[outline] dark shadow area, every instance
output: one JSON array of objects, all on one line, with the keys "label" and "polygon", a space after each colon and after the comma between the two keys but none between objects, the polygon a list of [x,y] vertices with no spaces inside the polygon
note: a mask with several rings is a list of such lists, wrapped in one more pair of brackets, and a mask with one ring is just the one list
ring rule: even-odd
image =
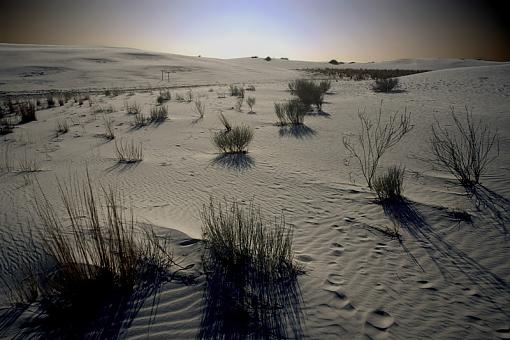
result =
[{"label": "dark shadow area", "polygon": [[141,161],[133,161],[131,162],[117,162],[111,166],[105,169],[105,171],[109,173],[115,171],[127,171],[135,168],[139,165]]},{"label": "dark shadow area", "polygon": [[313,116],[320,117],[331,118],[331,114],[321,110],[319,111],[311,111],[306,114],[309,116]]},{"label": "dark shadow area", "polygon": [[[412,202],[404,199],[399,201],[383,204],[384,211],[394,222],[409,232],[412,237],[417,241],[428,254],[446,280],[454,280],[459,274],[463,274],[467,278],[482,291],[489,291],[489,294],[484,294],[484,298],[497,306],[506,316],[510,315],[510,285],[501,278],[479,263],[464,252],[448,241],[439,233],[432,229],[425,219]],[[495,295],[499,297],[498,301],[495,301],[490,297]]]},{"label": "dark shadow area", "polygon": [[225,154],[221,154],[215,157],[210,163],[215,166],[219,166],[232,169],[238,171],[251,169],[255,164],[255,162],[251,156],[245,153],[227,153]]},{"label": "dark shadow area", "polygon": [[279,136],[282,137],[294,137],[300,139],[310,138],[316,135],[316,131],[311,128],[304,125],[287,125],[285,126],[281,126],[279,130]]},{"label": "dark shadow area", "polygon": [[508,228],[510,225],[510,199],[502,196],[481,185],[477,185],[470,187],[466,187],[466,190],[470,198],[473,200],[476,207],[480,212],[488,211],[489,213],[494,219],[500,228],[502,233],[506,235],[509,233]]},{"label": "dark shadow area", "polygon": [[213,263],[207,266],[206,272],[207,278],[204,299],[205,308],[202,317],[201,326],[198,338],[203,339],[298,339],[303,337],[301,324],[303,317],[301,309],[302,299],[300,290],[296,275],[288,277],[269,278],[242,268],[242,266],[230,270],[219,264]]}]

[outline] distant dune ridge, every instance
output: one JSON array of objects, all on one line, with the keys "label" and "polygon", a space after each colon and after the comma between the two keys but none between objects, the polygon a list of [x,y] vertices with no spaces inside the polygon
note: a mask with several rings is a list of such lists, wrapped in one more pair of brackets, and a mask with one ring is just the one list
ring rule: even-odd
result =
[{"label": "distant dune ridge", "polygon": [[[149,290],[137,290],[110,324],[102,320],[88,334],[133,339],[178,339],[236,337],[279,337],[317,339],[483,339],[510,339],[510,242],[510,63],[453,59],[405,59],[385,62],[332,65],[328,63],[259,58],[219,59],[192,57],[123,48],[0,44],[0,100],[19,97],[36,105],[35,118],[20,124],[12,121],[11,131],[0,137],[0,272],[5,277],[20,268],[20,256],[37,262],[38,256],[26,243],[28,227],[40,227],[30,205],[35,189],[41,189],[60,215],[65,216],[56,181],[88,172],[95,187],[116,188],[125,196],[121,211],[132,211],[140,227],[152,227],[159,236],[169,236],[178,274],[167,277]],[[252,279],[250,289],[236,291],[243,299],[238,305],[215,294],[216,290],[227,291],[232,280],[212,280],[204,270],[201,211],[211,198],[237,201],[241,207],[253,202],[265,218],[273,220],[283,217],[293,236],[293,259],[304,274],[259,288]],[[452,128],[451,106],[462,120],[467,106],[476,120],[488,125],[499,134],[499,155],[480,178],[481,186],[463,188],[451,173],[433,166],[430,149],[431,127],[436,120],[444,127]],[[355,141],[360,125],[358,114],[363,112],[374,122],[380,110],[383,123],[396,112],[409,114],[411,130],[381,158],[377,174],[397,165],[403,171],[402,198],[382,204],[361,175],[359,165],[349,154],[341,141],[345,135]],[[399,78],[400,91],[385,93],[372,91],[372,80],[332,79],[319,111],[312,103],[301,124],[279,124],[274,105],[294,98],[287,83],[300,78],[326,79],[304,68],[354,68],[431,70]],[[51,328],[33,327],[40,316],[35,305],[10,306],[6,289],[0,290],[0,338],[33,337],[52,338]],[[211,138],[236,126],[249,127],[251,143],[237,153],[220,153]],[[115,146],[139,150],[139,157],[130,162],[120,158]],[[265,291],[271,297],[258,301],[256,290]],[[243,96],[257,99],[252,111]],[[52,91],[74,91],[64,95],[46,96]],[[161,78],[161,70],[170,71],[170,81]],[[229,85],[239,87],[231,94]],[[215,273],[222,278],[221,266]]]}]

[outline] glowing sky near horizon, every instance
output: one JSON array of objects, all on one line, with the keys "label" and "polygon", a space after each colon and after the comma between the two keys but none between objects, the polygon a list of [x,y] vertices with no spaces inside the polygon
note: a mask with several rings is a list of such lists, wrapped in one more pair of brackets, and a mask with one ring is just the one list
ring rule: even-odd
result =
[{"label": "glowing sky near horizon", "polygon": [[294,0],[240,0],[236,1],[162,0],[137,1],[133,0],[2,0],[0,7],[0,43],[19,43],[119,46],[190,55],[225,58],[245,57],[255,55],[307,60],[327,60],[331,59],[364,61],[424,57],[480,58],[510,61],[510,35],[504,24],[502,2],[467,0]]}]

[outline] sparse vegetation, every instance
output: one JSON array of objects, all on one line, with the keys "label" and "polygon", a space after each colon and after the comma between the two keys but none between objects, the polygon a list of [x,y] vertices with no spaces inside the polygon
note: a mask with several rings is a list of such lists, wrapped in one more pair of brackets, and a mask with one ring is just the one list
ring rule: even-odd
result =
[{"label": "sparse vegetation", "polygon": [[375,92],[383,92],[387,93],[395,91],[399,89],[400,85],[399,79],[397,78],[384,78],[382,79],[377,79],[373,82],[372,86],[372,90]]},{"label": "sparse vegetation", "polygon": [[254,106],[256,102],[256,98],[254,97],[248,96],[246,100],[246,102],[250,109],[250,112],[253,112],[253,106]]},{"label": "sparse vegetation", "polygon": [[36,157],[29,156],[26,149],[25,148],[24,157],[18,160],[18,171],[22,173],[27,173],[40,171],[41,168],[40,163]]},{"label": "sparse vegetation", "polygon": [[355,136],[355,142],[348,136],[344,136],[343,143],[350,156],[358,160],[362,174],[366,181],[369,188],[373,189],[373,180],[375,176],[379,162],[386,151],[400,142],[405,135],[411,131],[413,127],[410,121],[410,114],[406,111],[402,114],[395,113],[389,117],[388,122],[382,123],[382,102],[375,122],[367,116],[365,112],[358,112],[358,116],[361,124],[360,129]]},{"label": "sparse vegetation", "polygon": [[405,168],[397,166],[393,166],[388,168],[386,172],[380,176],[377,176],[373,181],[373,188],[381,202],[393,202],[398,201],[402,199],[403,182],[404,178]]},{"label": "sparse vegetation", "polygon": [[120,143],[115,142],[115,150],[117,159],[119,163],[134,163],[139,162],[143,160],[142,144],[140,142],[137,146],[133,140],[129,141],[120,140]]},{"label": "sparse vegetation", "polygon": [[113,121],[112,119],[105,116],[103,116],[103,121],[105,130],[104,137],[109,140],[113,140],[115,137],[115,135],[113,125]]},{"label": "sparse vegetation", "polygon": [[335,59],[333,59],[329,61],[329,64],[335,65],[339,65],[340,63]]},{"label": "sparse vegetation", "polygon": [[242,106],[244,102],[244,97],[241,97],[241,96],[237,98],[236,103],[234,107],[235,110],[239,112],[243,111],[242,110]]},{"label": "sparse vegetation", "polygon": [[340,68],[309,68],[301,70],[308,72],[319,75],[326,76],[333,79],[340,79],[361,80],[394,78],[403,76],[425,72],[428,72],[428,70],[417,70],[395,69],[362,69]]},{"label": "sparse vegetation", "polygon": [[306,113],[306,109],[302,102],[296,99],[292,99],[283,103],[275,103],[274,106],[276,115],[278,119],[278,125],[282,126],[291,124],[292,125],[303,125]]},{"label": "sparse vegetation", "polygon": [[253,138],[253,129],[245,125],[235,126],[229,130],[216,132],[213,136],[213,144],[218,148],[220,152],[228,154],[243,153],[248,153],[248,147]]},{"label": "sparse vegetation", "polygon": [[499,134],[481,121],[475,122],[472,117],[472,113],[466,106],[466,118],[464,123],[459,119],[452,106],[451,115],[454,124],[452,129],[441,125],[437,119],[432,127],[432,136],[430,141],[430,145],[435,164],[444,169],[448,170],[464,186],[473,186],[479,183],[481,174],[482,175],[486,172],[488,167],[499,155]]},{"label": "sparse vegetation", "polygon": [[137,115],[142,113],[142,109],[140,105],[138,105],[135,101],[134,103],[130,103],[126,101],[124,104],[126,113],[134,115]]},{"label": "sparse vegetation", "polygon": [[22,102],[17,104],[18,113],[20,117],[20,124],[24,124],[32,121],[36,121],[36,108],[34,104],[30,102]]},{"label": "sparse vegetation", "polygon": [[267,57],[263,59],[266,61],[271,61],[272,60],[271,57],[267,56]]},{"label": "sparse vegetation", "polygon": [[229,91],[231,96],[242,97],[244,97],[244,89],[243,87],[239,87],[231,84],[230,86],[229,84]]},{"label": "sparse vegetation", "polygon": [[160,91],[160,92],[157,98],[157,103],[161,105],[162,104],[167,101],[171,100],[171,94],[169,90],[164,90],[166,91]]},{"label": "sparse vegetation", "polygon": [[196,114],[198,114],[199,118],[198,116],[197,121],[203,119],[204,116],[206,111],[206,107],[205,102],[204,103],[201,99],[197,98],[194,102],[194,106],[193,109]]},{"label": "sparse vegetation", "polygon": [[132,125],[136,128],[140,128],[145,126],[149,124],[150,121],[148,117],[141,113],[139,113],[133,115],[133,121]]},{"label": "sparse vegetation", "polygon": [[324,100],[324,96],[326,92],[330,89],[331,83],[327,81],[322,82],[317,85],[314,81],[303,79],[300,79],[289,82],[288,86],[291,93],[299,98],[299,99],[308,111],[312,105],[316,105],[318,111],[322,111],[322,105]]},{"label": "sparse vegetation", "polygon": [[220,203],[211,199],[210,203],[204,206],[201,212],[202,226],[202,235],[207,247],[205,262],[206,268],[214,264],[222,266],[226,272],[235,271],[248,272],[262,277],[274,279],[283,277],[287,278],[297,275],[300,270],[294,260],[292,241],[292,229],[286,225],[284,218],[272,220],[265,220],[261,215],[260,209],[256,208],[252,203],[244,209],[237,201]]},{"label": "sparse vegetation", "polygon": [[56,134],[57,136],[61,134],[64,134],[68,132],[69,130],[69,125],[67,120],[65,119],[59,119],[58,121],[57,119]]},{"label": "sparse vegetation", "polygon": [[160,123],[164,121],[168,118],[168,111],[167,106],[158,106],[160,107],[155,107],[151,108],[150,115],[150,121],[154,123]]},{"label": "sparse vegetation", "polygon": [[256,89],[254,85],[249,85],[245,87],[245,90],[248,91],[256,91]]},{"label": "sparse vegetation", "polygon": [[5,135],[13,132],[13,125],[11,121],[10,117],[0,118],[0,135]]}]

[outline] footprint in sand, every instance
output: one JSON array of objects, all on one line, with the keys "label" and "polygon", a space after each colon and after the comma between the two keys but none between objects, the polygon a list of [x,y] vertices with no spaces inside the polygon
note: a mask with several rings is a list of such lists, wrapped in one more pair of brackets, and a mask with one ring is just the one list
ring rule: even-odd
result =
[{"label": "footprint in sand", "polygon": [[366,324],[367,324],[378,329],[383,331],[389,328],[393,325],[395,320],[394,319],[390,314],[381,309],[377,309],[369,313],[366,320]]}]

